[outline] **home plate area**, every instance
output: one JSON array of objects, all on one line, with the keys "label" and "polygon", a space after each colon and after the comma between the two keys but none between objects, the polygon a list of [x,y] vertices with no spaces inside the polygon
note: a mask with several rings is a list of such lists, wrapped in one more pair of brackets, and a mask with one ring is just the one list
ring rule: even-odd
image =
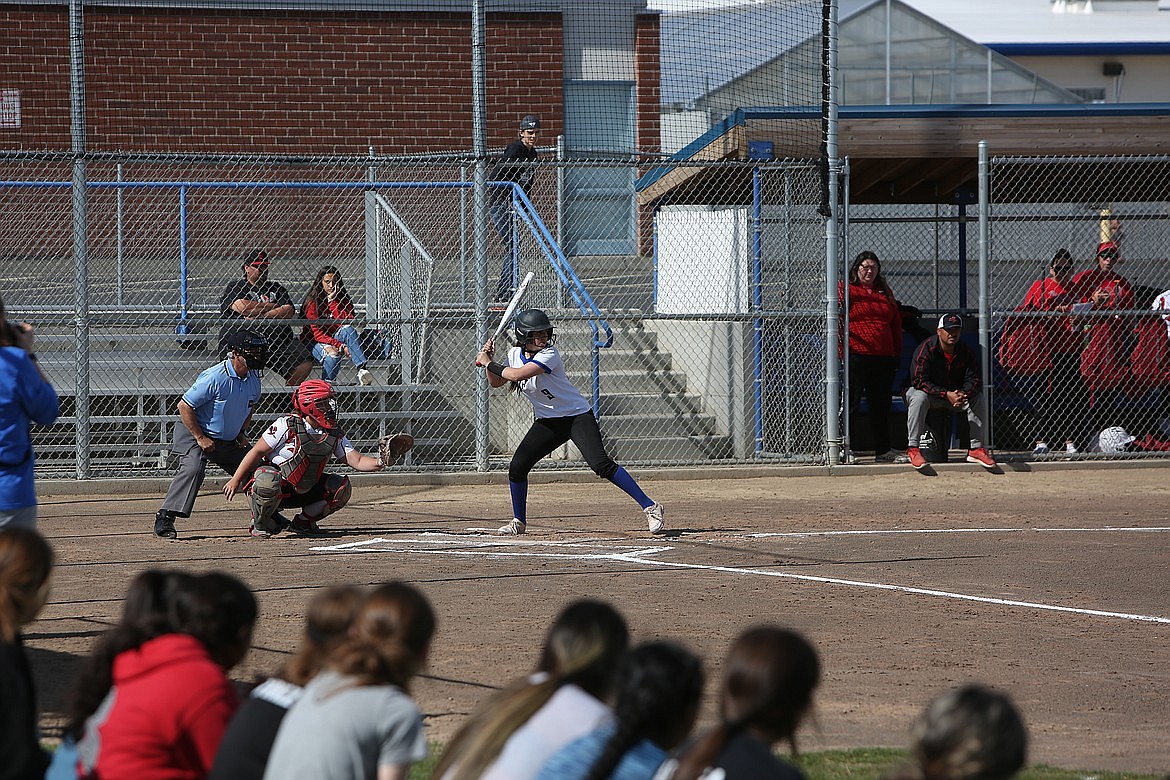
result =
[{"label": "home plate area", "polygon": [[457,556],[480,558],[524,558],[624,561],[646,565],[645,557],[671,550],[672,546],[662,544],[652,539],[642,541],[618,537],[589,537],[569,539],[541,538],[538,534],[515,537],[493,536],[494,529],[469,528],[467,533],[420,532],[387,538],[379,537],[368,540],[331,545],[316,545],[310,550],[327,553],[388,553]]}]

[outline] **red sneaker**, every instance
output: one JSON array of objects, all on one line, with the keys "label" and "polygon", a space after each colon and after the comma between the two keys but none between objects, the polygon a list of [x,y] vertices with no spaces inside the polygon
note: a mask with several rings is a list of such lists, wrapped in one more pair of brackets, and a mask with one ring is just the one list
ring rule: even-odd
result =
[{"label": "red sneaker", "polygon": [[977,448],[968,450],[966,461],[970,463],[976,463],[988,469],[992,469],[996,468],[997,464],[988,451],[984,448]]},{"label": "red sneaker", "polygon": [[923,469],[928,464],[921,452],[920,448],[916,447],[911,447],[907,449],[906,454],[910,464],[917,470]]}]

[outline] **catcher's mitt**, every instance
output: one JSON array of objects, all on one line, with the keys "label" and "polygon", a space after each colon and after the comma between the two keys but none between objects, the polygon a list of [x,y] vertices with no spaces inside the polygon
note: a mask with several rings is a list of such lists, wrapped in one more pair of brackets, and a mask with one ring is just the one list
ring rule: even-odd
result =
[{"label": "catcher's mitt", "polygon": [[383,467],[389,467],[397,464],[402,458],[414,445],[414,439],[410,434],[399,433],[382,437],[379,441],[379,457]]}]

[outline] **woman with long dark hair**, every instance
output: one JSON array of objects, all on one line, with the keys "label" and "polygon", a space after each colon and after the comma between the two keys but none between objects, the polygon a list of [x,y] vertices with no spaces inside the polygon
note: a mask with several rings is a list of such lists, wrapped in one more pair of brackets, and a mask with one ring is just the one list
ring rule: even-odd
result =
[{"label": "woman with long dark hair", "polygon": [[304,326],[301,338],[311,350],[314,357],[322,366],[322,379],[332,381],[338,376],[342,359],[348,356],[357,371],[358,383],[370,386],[374,381],[373,375],[366,367],[367,360],[360,342],[360,332],[354,327],[355,309],[340,272],[336,266],[326,265],[319,270],[302,304],[300,317],[311,322]]}]

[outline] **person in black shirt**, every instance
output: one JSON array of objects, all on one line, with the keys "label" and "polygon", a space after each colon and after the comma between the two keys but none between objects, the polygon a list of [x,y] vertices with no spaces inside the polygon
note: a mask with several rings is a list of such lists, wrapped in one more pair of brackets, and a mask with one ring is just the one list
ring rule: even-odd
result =
[{"label": "person in black shirt", "polygon": [[264,250],[257,250],[248,256],[243,265],[245,277],[229,283],[220,299],[220,315],[225,320],[220,333],[220,355],[226,351],[226,339],[232,333],[245,328],[261,334],[267,342],[267,365],[282,376],[288,386],[298,386],[309,376],[314,364],[308,349],[294,334],[291,326],[279,321],[296,317],[296,309],[288,292],[281,284],[268,279],[270,261]]},{"label": "person in black shirt", "polygon": [[[530,194],[535,169],[530,163],[539,160],[536,146],[541,130],[541,123],[538,117],[530,114],[523,117],[519,124],[519,134],[517,139],[508,144],[499,160],[492,170],[489,179],[494,182],[512,182],[520,185],[526,194]],[[504,245],[504,259],[496,291],[496,301],[506,301],[510,299],[514,281],[513,270],[514,248],[512,238],[513,230],[512,207],[512,187],[492,187],[489,192],[491,219]]]}]

